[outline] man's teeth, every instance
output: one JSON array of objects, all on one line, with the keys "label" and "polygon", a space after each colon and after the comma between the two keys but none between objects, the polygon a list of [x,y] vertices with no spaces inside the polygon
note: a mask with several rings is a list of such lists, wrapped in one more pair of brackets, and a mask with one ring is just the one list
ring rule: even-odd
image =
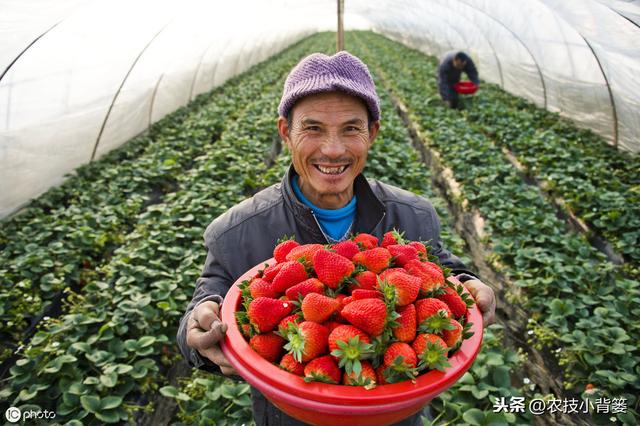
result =
[{"label": "man's teeth", "polygon": [[329,167],[319,166],[318,164],[317,168],[323,173],[328,174],[339,174],[343,172],[348,166]]}]

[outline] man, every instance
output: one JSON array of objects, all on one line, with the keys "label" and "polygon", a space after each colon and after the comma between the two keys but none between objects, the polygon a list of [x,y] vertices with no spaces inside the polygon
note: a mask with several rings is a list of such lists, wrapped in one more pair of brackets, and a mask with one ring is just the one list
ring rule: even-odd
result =
[{"label": "man", "polygon": [[[430,202],[409,192],[375,181],[369,181],[362,176],[368,151],[380,128],[380,114],[378,97],[367,67],[357,58],[344,51],[331,57],[321,54],[314,54],[302,60],[288,76],[279,108],[278,130],[292,157],[292,164],[281,183],[274,185],[233,207],[210,224],[204,235],[208,255],[193,297],[180,324],[178,340],[182,353],[192,366],[209,371],[228,375],[235,373],[217,345],[228,327],[219,321],[219,306],[228,289],[239,276],[255,265],[270,257],[277,240],[284,235],[294,235],[298,243],[325,243],[346,239],[351,233],[368,232],[380,238],[385,231],[395,228],[405,232],[405,237],[412,240],[430,240],[435,255],[457,274],[474,295],[485,316],[486,324],[493,321],[495,306],[494,292],[470,273],[459,259],[444,249],[439,236],[440,224],[436,213]],[[298,425],[303,424],[279,411],[256,390],[252,388],[253,412],[257,425]],[[413,425],[420,422],[419,413],[398,424]]]},{"label": "man", "polygon": [[461,74],[464,70],[470,81],[479,86],[478,72],[472,60],[466,53],[459,51],[453,51],[446,53],[438,67],[437,75],[439,92],[446,105],[450,108],[459,108],[459,94],[454,90],[453,86],[460,81]]}]

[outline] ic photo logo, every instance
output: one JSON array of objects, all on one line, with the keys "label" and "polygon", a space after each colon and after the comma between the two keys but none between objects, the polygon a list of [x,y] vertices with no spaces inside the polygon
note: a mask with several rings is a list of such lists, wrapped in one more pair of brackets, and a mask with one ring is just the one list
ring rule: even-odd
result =
[{"label": "ic photo logo", "polygon": [[22,414],[20,409],[16,407],[11,407],[6,410],[5,415],[7,421],[11,423],[15,423],[19,422],[21,418],[21,414]]}]

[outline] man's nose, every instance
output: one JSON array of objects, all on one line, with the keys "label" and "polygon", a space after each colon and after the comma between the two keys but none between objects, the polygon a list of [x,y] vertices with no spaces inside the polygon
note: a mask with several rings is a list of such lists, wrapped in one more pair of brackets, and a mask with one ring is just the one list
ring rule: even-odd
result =
[{"label": "man's nose", "polygon": [[322,154],[330,158],[336,158],[342,156],[346,150],[343,142],[337,133],[331,132],[327,136],[322,144],[321,149]]}]

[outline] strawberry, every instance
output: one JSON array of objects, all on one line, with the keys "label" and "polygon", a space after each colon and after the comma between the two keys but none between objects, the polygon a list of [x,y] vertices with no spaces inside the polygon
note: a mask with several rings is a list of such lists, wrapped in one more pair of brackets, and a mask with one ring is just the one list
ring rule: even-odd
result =
[{"label": "strawberry", "polygon": [[357,300],[369,298],[376,298],[383,299],[383,295],[380,291],[376,290],[362,289],[354,289],[351,296],[354,300]]},{"label": "strawberry", "polygon": [[272,281],[273,289],[279,293],[284,293],[289,288],[307,279],[308,277],[307,273],[303,264],[297,261],[289,261],[282,264],[283,265]]},{"label": "strawberry", "polygon": [[299,324],[302,320],[299,315],[300,314],[292,314],[285,317],[279,322],[278,327],[277,327],[280,334],[284,336],[286,334],[289,327],[289,323]]},{"label": "strawberry", "polygon": [[291,353],[298,362],[305,362],[322,355],[327,352],[328,344],[328,332],[327,328],[320,324],[309,321],[304,321],[299,324],[290,324],[286,337],[288,341],[284,348]]},{"label": "strawberry", "polygon": [[359,264],[363,266],[368,270],[377,274],[389,267],[392,259],[392,254],[385,248],[377,247],[372,249],[363,251],[355,254],[352,259],[355,264]]},{"label": "strawberry", "polygon": [[419,278],[410,275],[404,272],[396,271],[387,275],[383,284],[380,288],[384,291],[384,286],[390,286],[394,288],[396,297],[395,300],[396,306],[404,306],[414,302],[417,297],[421,287],[421,282]]},{"label": "strawberry", "polygon": [[311,360],[304,368],[304,380],[307,382],[316,381],[333,384],[339,384],[342,376],[341,371],[332,357],[328,355]]},{"label": "strawberry", "polygon": [[285,302],[277,299],[262,297],[257,297],[249,305],[247,312],[249,319],[251,323],[259,333],[265,333],[273,330],[284,317],[290,314],[293,308],[293,304],[289,302]]},{"label": "strawberry", "polygon": [[313,256],[315,252],[324,248],[323,244],[305,244],[294,248],[287,254],[286,259],[288,261],[298,261],[303,263],[308,266],[313,266]]},{"label": "strawberry", "polygon": [[450,322],[453,327],[449,329],[443,329],[441,333],[444,341],[450,349],[458,344],[462,339],[463,326],[459,322],[454,319],[450,319]]},{"label": "strawberry", "polygon": [[334,244],[331,249],[338,254],[348,259],[348,260],[352,260],[353,256],[360,251],[358,244],[351,240],[347,240]]},{"label": "strawberry", "polygon": [[285,263],[275,263],[266,268],[263,272],[262,277],[265,281],[271,282],[280,270],[284,264]]},{"label": "strawberry", "polygon": [[385,350],[383,358],[383,364],[385,368],[384,373],[386,381],[392,383],[408,379],[414,379],[417,374],[416,365],[417,367],[417,357],[415,352],[409,344],[402,342],[394,342]]},{"label": "strawberry", "polygon": [[341,305],[339,300],[317,293],[310,293],[302,300],[301,308],[304,317],[306,321],[313,321],[319,323],[326,321],[331,315],[339,309]]},{"label": "strawberry", "polygon": [[433,333],[438,333],[444,329],[452,328],[448,319],[451,317],[451,312],[446,304],[439,299],[431,298],[419,299],[415,304],[417,321],[420,332]]},{"label": "strawberry", "polygon": [[413,246],[407,245],[391,245],[387,247],[387,248],[394,258],[394,264],[402,268],[408,261],[413,260],[419,260],[417,250]]},{"label": "strawberry", "polygon": [[445,302],[450,309],[452,314],[455,318],[459,318],[465,315],[467,311],[467,306],[462,297],[458,294],[454,288],[447,286],[444,289],[445,294],[440,295],[436,296],[436,298]]},{"label": "strawberry", "polygon": [[368,250],[377,247],[378,243],[378,238],[372,235],[365,233],[360,233],[353,238],[353,241],[363,248],[364,250]]},{"label": "strawberry", "polygon": [[395,230],[384,233],[380,246],[380,247],[384,247],[387,248],[388,246],[400,244],[404,241],[401,233],[400,233]]},{"label": "strawberry", "polygon": [[327,328],[327,329],[330,335],[332,331],[339,326],[343,325],[345,325],[336,321],[327,321],[321,324]]},{"label": "strawberry", "polygon": [[418,256],[421,261],[428,261],[428,254],[426,246],[421,242],[417,241],[412,241],[407,244],[417,249]]},{"label": "strawberry", "polygon": [[293,374],[300,376],[304,376],[304,368],[307,363],[301,363],[295,360],[292,354],[286,353],[282,358],[279,364],[281,368]]},{"label": "strawberry", "polygon": [[448,348],[445,342],[438,336],[434,334],[419,334],[412,344],[412,347],[416,353],[419,361],[418,369],[436,369],[443,372],[445,368],[451,366],[447,359]]},{"label": "strawberry", "polygon": [[410,260],[404,265],[404,269],[410,274],[419,277],[421,280],[421,292],[426,293],[443,287],[445,283],[444,275],[439,266],[431,262],[421,262],[418,260]]},{"label": "strawberry", "polygon": [[254,278],[249,285],[248,288],[252,297],[255,298],[260,297],[277,298],[279,294],[273,290],[271,283],[261,278]]},{"label": "strawberry", "polygon": [[270,362],[277,362],[280,358],[285,340],[280,336],[272,332],[254,335],[249,342],[250,346],[261,356]]},{"label": "strawberry", "polygon": [[391,274],[397,272],[408,272],[402,268],[394,267],[393,268],[389,268],[381,272],[378,276],[379,281],[384,281]]},{"label": "strawberry", "polygon": [[363,386],[367,389],[371,389],[375,387],[377,382],[377,376],[375,371],[369,361],[361,361],[361,371],[358,375],[354,372],[350,373],[345,372],[343,376],[342,385],[358,386]]},{"label": "strawberry", "polygon": [[375,289],[377,285],[377,276],[374,272],[368,271],[358,272],[354,277],[354,283],[349,286],[350,290],[359,289],[357,288],[364,289]]},{"label": "strawberry", "polygon": [[344,367],[347,373],[355,373],[359,375],[361,371],[361,359],[369,357],[372,353],[372,346],[369,336],[356,327],[349,325],[342,325],[335,328],[328,337],[328,341],[330,354],[339,360],[339,367]]},{"label": "strawberry", "polygon": [[316,278],[309,278],[289,288],[285,291],[285,294],[289,300],[296,300],[300,297],[304,298],[307,294],[313,293],[324,294],[325,286]]},{"label": "strawberry", "polygon": [[339,285],[352,275],[355,269],[354,264],[348,259],[336,253],[331,252],[325,249],[322,249],[315,252],[313,259],[314,266],[318,279],[323,283],[332,289],[337,289]]},{"label": "strawberry", "polygon": [[341,314],[345,319],[371,336],[377,336],[383,333],[387,318],[386,305],[382,300],[375,298],[356,300],[348,304],[342,309]]},{"label": "strawberry", "polygon": [[416,318],[416,310],[414,304],[410,304],[405,306],[404,306],[397,309],[399,316],[395,321],[398,325],[392,328],[393,336],[399,341],[408,343],[413,341],[416,335],[416,329],[417,325]]},{"label": "strawberry", "polygon": [[378,385],[383,385],[388,383],[386,380],[384,372],[386,368],[383,364],[381,364],[375,369],[376,375],[376,381]]},{"label": "strawberry", "polygon": [[300,246],[300,244],[294,240],[289,239],[279,243],[274,249],[273,256],[278,263],[282,263],[286,261],[286,257],[291,250],[296,247]]}]

